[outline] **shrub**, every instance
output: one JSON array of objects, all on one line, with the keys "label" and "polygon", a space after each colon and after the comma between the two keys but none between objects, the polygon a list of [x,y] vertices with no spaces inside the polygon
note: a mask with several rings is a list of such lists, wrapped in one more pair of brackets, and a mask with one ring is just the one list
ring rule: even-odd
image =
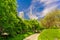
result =
[{"label": "shrub", "polygon": [[38,38],[38,40],[60,40],[60,29],[47,29],[43,30],[43,32],[41,32]]}]

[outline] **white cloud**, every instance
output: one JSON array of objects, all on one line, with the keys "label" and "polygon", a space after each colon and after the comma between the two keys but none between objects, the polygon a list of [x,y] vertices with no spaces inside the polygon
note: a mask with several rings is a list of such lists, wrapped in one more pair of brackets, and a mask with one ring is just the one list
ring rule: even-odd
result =
[{"label": "white cloud", "polygon": [[[45,16],[49,12],[55,9],[56,8],[60,5],[60,3],[57,4],[57,3],[59,0],[33,0],[30,7],[27,9],[28,12],[27,13],[30,19],[38,19],[39,17],[42,17]],[[42,3],[42,2],[45,3],[43,4],[45,6],[44,10],[42,12],[38,12],[36,10],[40,5],[38,7],[33,6],[35,5],[35,3],[39,1],[39,3]],[[38,14],[39,16],[37,16]],[[37,5],[38,5],[38,4]],[[36,9],[35,8],[36,8]],[[35,10],[35,11],[34,10]]]},{"label": "white cloud", "polygon": [[31,20],[32,19],[38,19],[38,17],[37,16],[32,14],[32,15],[29,16]]},{"label": "white cloud", "polygon": [[[59,1],[60,1],[60,0],[37,0],[33,0],[33,2],[35,2],[39,1],[41,4],[43,1],[45,8],[42,12],[39,13],[35,11],[35,15],[40,15],[40,17],[43,17],[44,16],[49,12],[57,8],[60,4],[60,3],[58,5],[57,2]],[[30,5],[34,7],[33,8],[35,7],[32,5]],[[32,4],[33,4],[33,3],[32,2]],[[36,10],[36,9],[35,8],[35,10]]]},{"label": "white cloud", "polygon": [[55,3],[60,0],[42,0],[40,1],[45,2],[46,7],[45,8],[42,12],[42,13],[41,17],[45,16],[48,12],[50,12],[58,7],[60,4]]},{"label": "white cloud", "polygon": [[35,8],[31,5],[29,9],[29,18],[32,19],[38,19],[38,17],[37,16],[33,14],[33,9]]},{"label": "white cloud", "polygon": [[[27,12],[30,19],[38,19],[38,17],[36,15],[38,15],[37,12],[36,13],[34,13],[35,11],[33,11],[35,9],[36,10],[37,8],[34,6],[36,2],[41,0],[33,0],[30,7],[28,8],[28,12]],[[36,8],[36,9],[35,8]]]},{"label": "white cloud", "polygon": [[24,12],[22,11],[20,12],[18,13],[20,14],[18,14],[20,18],[24,18]]},{"label": "white cloud", "polygon": [[58,5],[54,5],[50,7],[47,6],[42,12],[42,16],[45,16],[48,12],[52,12],[51,11],[56,9]]},{"label": "white cloud", "polygon": [[43,3],[48,4],[59,1],[60,0],[40,0],[40,2],[45,2]]}]

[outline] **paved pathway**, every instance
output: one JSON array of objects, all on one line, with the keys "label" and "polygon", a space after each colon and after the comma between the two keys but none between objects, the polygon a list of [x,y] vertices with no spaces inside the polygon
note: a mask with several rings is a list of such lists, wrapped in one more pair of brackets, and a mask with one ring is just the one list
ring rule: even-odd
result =
[{"label": "paved pathway", "polygon": [[24,39],[25,40],[37,40],[40,33],[35,33],[37,34],[34,34]]}]

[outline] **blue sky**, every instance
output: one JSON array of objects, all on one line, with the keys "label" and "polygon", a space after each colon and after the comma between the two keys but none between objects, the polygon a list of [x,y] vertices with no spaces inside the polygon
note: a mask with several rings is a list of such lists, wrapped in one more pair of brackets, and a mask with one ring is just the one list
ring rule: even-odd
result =
[{"label": "blue sky", "polygon": [[36,18],[37,19],[44,16],[50,11],[54,10],[55,8],[58,9],[60,8],[60,0],[17,0],[18,6],[17,10],[18,10],[19,13],[22,12],[24,13],[24,17],[27,18],[32,18],[32,19]]},{"label": "blue sky", "polygon": [[18,12],[26,10],[28,7],[29,9],[29,7],[31,4],[32,0],[17,0],[18,6],[19,4],[18,11]]}]

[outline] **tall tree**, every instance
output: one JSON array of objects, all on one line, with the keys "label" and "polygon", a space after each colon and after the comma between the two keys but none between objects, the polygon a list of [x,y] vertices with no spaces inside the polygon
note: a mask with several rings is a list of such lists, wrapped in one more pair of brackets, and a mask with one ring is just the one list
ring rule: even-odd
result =
[{"label": "tall tree", "polygon": [[[11,29],[15,27],[14,23],[15,24],[19,22],[16,21],[19,21],[16,16],[17,14],[17,9],[16,0],[0,0],[0,27],[2,32],[6,31],[11,32],[12,32],[13,29]],[[7,31],[7,29],[8,29],[8,30]]]},{"label": "tall tree", "polygon": [[59,27],[60,23],[60,10],[56,10],[54,11],[53,11],[47,14],[44,18],[44,19],[41,20],[41,22],[44,26],[48,28],[53,27]]}]

